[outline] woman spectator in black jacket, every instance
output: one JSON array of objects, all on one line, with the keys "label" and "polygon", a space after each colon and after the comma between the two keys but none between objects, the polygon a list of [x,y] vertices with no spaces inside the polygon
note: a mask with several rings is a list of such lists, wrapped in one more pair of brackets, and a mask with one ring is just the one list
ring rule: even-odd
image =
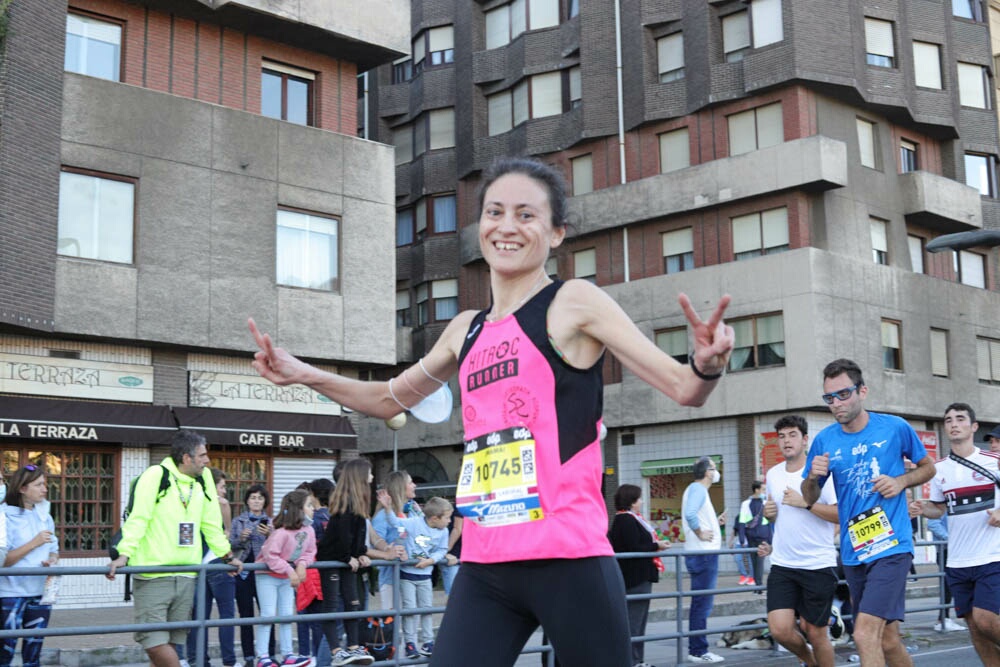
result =
[{"label": "woman spectator in black jacket", "polygon": [[[618,553],[655,552],[668,548],[669,542],[657,540],[655,530],[641,515],[641,489],[636,485],[624,484],[617,489],[614,499],[616,512],[608,536],[614,551]],[[628,595],[651,593],[653,583],[658,581],[663,565],[659,558],[618,559]],[[627,601],[630,632],[632,637],[645,635],[650,599]],[[632,656],[634,667],[650,667],[644,661],[644,642],[632,643]]]}]

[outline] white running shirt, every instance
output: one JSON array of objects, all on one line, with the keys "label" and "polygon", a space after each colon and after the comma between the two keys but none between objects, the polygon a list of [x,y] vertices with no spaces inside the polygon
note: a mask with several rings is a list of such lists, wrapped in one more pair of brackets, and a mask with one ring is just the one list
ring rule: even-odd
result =
[{"label": "white running shirt", "polygon": [[[825,521],[804,508],[782,505],[785,488],[789,488],[800,493],[805,468],[793,473],[788,473],[785,461],[768,470],[766,477],[767,494],[778,504],[778,512],[775,522],[771,559],[773,564],[795,569],[812,570],[835,567],[837,562],[836,524]],[[837,505],[837,498],[831,475],[824,485],[817,503]]]}]

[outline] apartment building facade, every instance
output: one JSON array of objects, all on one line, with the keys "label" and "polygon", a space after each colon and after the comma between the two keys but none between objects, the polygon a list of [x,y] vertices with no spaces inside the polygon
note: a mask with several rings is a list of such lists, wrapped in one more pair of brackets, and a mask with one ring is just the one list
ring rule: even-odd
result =
[{"label": "apartment building facade", "polygon": [[[167,454],[171,436],[179,427],[197,429],[207,437],[213,464],[227,472],[229,493],[238,512],[247,486],[262,481],[277,498],[303,480],[329,476],[338,458],[357,454],[357,432],[340,406],[302,387],[275,387],[257,377],[250,364],[254,347],[247,328],[248,315],[293,353],[353,377],[370,365],[395,363],[392,147],[357,138],[357,74],[409,51],[409,3],[375,0],[336,11],[326,3],[274,3],[261,0],[15,0],[7,8],[0,60],[0,445],[7,473],[26,463],[44,464],[64,563],[102,565],[132,478]],[[63,584],[62,604],[121,604],[121,583],[90,576]]]},{"label": "apartment building facade", "polygon": [[[725,292],[733,295],[727,318],[738,338],[727,375],[705,406],[695,410],[673,404],[610,358],[605,365],[606,488],[609,495],[623,481],[641,485],[654,518],[675,516],[693,456],[710,453],[720,461],[724,480],[712,491],[716,506],[735,512],[753,480],[779,459],[770,426],[782,413],[803,413],[814,433],[832,421],[820,399],[822,367],[833,358],[852,357],[865,370],[870,408],[901,415],[941,454],[940,419],[945,405],[959,399],[975,405],[983,425],[1000,422],[1000,346],[997,250],[988,248],[932,254],[924,248],[931,239],[950,232],[998,227],[996,94],[987,5],[977,0],[897,0],[877,3],[854,0],[622,0],[590,3],[571,0],[413,0],[410,56],[368,72],[362,132],[396,146],[397,327],[402,365],[421,356],[458,309],[489,307],[488,273],[478,250],[475,197],[479,173],[499,155],[534,155],[560,167],[569,183],[575,231],[550,259],[549,274],[593,281],[611,294],[651,339],[685,364],[690,345],[676,294],[685,291],[705,311]],[[410,423],[396,434],[401,468],[413,464],[432,487],[454,483],[462,435],[458,409],[449,423],[437,426]],[[379,423],[365,422],[362,447],[384,457],[392,437]]]}]

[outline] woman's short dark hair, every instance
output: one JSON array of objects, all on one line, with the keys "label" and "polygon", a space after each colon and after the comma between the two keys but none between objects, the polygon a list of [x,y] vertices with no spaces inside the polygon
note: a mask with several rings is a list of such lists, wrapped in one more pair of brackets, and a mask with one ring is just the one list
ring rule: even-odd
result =
[{"label": "woman's short dark hair", "polygon": [[554,228],[564,227],[567,223],[567,188],[562,174],[554,167],[534,158],[520,157],[502,157],[493,161],[483,173],[478,194],[478,204],[479,214],[482,214],[486,192],[495,181],[508,174],[520,174],[535,180],[546,189],[551,213],[551,222]]},{"label": "woman's short dark hair", "polygon": [[628,511],[632,506],[641,496],[641,488],[632,484],[622,484],[615,493],[614,498],[614,503],[616,511]]},{"label": "woman's short dark hair", "polygon": [[22,487],[32,483],[45,475],[45,471],[41,466],[31,465],[29,464],[15,471],[7,481],[7,492],[5,501],[8,505],[24,508],[21,491]]},{"label": "woman's short dark hair", "polygon": [[262,495],[264,499],[264,506],[267,507],[269,503],[269,494],[266,488],[261,484],[253,484],[244,492],[244,504],[247,504],[250,496],[255,493],[258,493]]},{"label": "woman's short dark hair", "polygon": [[322,506],[326,507],[329,503],[329,497],[334,487],[334,484],[332,480],[325,478],[318,478],[309,483],[313,493]]}]

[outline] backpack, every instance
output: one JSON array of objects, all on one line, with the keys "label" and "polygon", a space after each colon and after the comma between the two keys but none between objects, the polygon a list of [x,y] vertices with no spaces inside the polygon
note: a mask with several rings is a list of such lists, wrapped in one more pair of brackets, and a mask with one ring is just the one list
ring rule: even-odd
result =
[{"label": "backpack", "polygon": [[[157,464],[161,471],[161,476],[156,497],[154,503],[157,504],[166,494],[170,486],[170,471],[161,464]],[[135,488],[138,481],[141,475],[131,479],[129,490],[129,496],[122,515],[122,524],[124,524],[131,512],[134,504]],[[112,560],[116,560],[120,556],[117,547],[122,538],[121,525],[118,530],[114,533],[109,543],[109,555]],[[207,500],[211,500],[202,476],[198,476],[196,480],[200,484]]]}]

